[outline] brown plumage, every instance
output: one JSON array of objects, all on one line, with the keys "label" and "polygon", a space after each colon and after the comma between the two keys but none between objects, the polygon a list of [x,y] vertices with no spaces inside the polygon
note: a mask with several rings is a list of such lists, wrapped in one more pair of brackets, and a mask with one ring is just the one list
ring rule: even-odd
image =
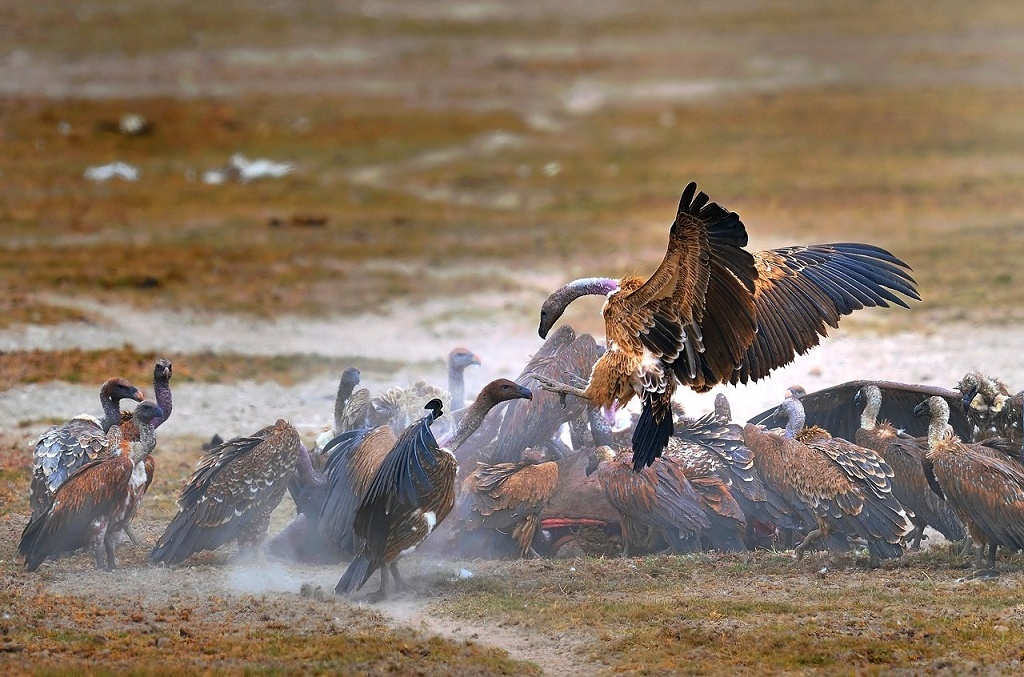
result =
[{"label": "brown plumage", "polygon": [[32,518],[23,531],[19,549],[29,571],[35,571],[46,559],[87,546],[93,553],[97,568],[116,568],[114,536],[132,521],[147,486],[144,461],[157,445],[152,420],[165,416],[156,402],[144,401],[138,405],[133,419],[120,426],[114,426],[107,432],[111,455],[82,465],[56,490],[52,502],[42,514]]},{"label": "brown plumage", "polygon": [[709,526],[701,532],[701,545],[707,549],[729,552],[742,551],[745,547],[746,519],[745,514],[734,494],[732,478],[724,468],[721,459],[699,446],[683,443],[674,435],[670,440],[663,459],[675,461],[699,498],[709,521]]},{"label": "brown plumage", "polygon": [[825,430],[805,427],[800,399],[790,398],[781,403],[779,415],[788,422],[784,433],[765,430],[748,423],[744,429],[744,437],[764,482],[774,488],[798,513],[804,507],[813,513],[817,526],[796,550],[799,557],[812,542],[833,532],[860,537],[867,541],[873,562],[877,557],[890,558],[902,555],[902,540],[913,528],[905,511],[891,493],[892,470],[876,453],[839,438],[832,438]]},{"label": "brown plumage", "polygon": [[123,378],[112,378],[103,383],[100,390],[100,399],[104,418],[99,419],[87,414],[80,415],[59,426],[52,427],[39,438],[35,445],[33,471],[30,489],[30,500],[33,518],[41,515],[48,509],[55,491],[76,469],[87,463],[103,457],[111,445],[106,433],[113,426],[121,422],[120,400],[129,399],[141,402],[144,398],[141,391]]},{"label": "brown plumage", "polygon": [[473,533],[488,535],[501,534],[513,542],[519,557],[537,556],[533,543],[541,513],[550,500],[558,481],[558,464],[552,460],[544,462],[529,454],[524,460],[515,463],[477,464],[476,469],[465,478],[455,509],[456,535],[460,551],[465,552],[464,543],[474,541]]},{"label": "brown plumage", "polygon": [[[903,433],[915,437],[924,437],[927,433],[927,423],[913,415],[914,407],[925,398],[933,395],[944,397],[955,412],[950,421],[958,435],[971,435],[973,426],[959,405],[962,398],[960,391],[936,386],[876,380],[853,380],[808,393],[799,385],[789,386],[786,397],[798,396],[805,411],[805,426],[824,428],[834,437],[852,440],[861,424],[861,409],[853,403],[856,395],[865,386],[874,386],[880,389],[882,400],[877,419],[887,421]],[[750,418],[750,423],[768,428],[785,428],[785,422],[775,417],[778,407],[773,407]]]},{"label": "brown plumage", "polygon": [[881,389],[876,385],[870,384],[861,388],[855,397],[855,404],[863,406],[861,425],[856,432],[854,440],[859,446],[874,450],[888,463],[894,473],[891,482],[893,495],[907,510],[915,529],[912,548],[919,549],[923,531],[926,526],[932,526],[949,540],[960,541],[966,536],[965,528],[947,502],[932,491],[925,475],[923,462],[927,449],[927,439],[902,435],[888,422],[877,420],[883,399]]},{"label": "brown plumage", "polygon": [[[962,394],[962,410],[974,428],[972,437],[953,427],[961,438],[977,441],[993,437],[1002,437],[1010,440],[1020,446],[1024,437],[1021,429],[1024,412],[1024,391],[1012,395],[1008,386],[1000,380],[977,372],[968,372],[957,385],[957,390]],[[956,410],[951,403],[951,418],[956,419],[953,414]]]},{"label": "brown plumage", "polygon": [[[957,437],[947,423],[949,412],[948,404],[942,398],[932,397],[917,406],[916,413],[929,419],[927,465],[948,503],[966,526],[971,538],[981,546],[988,545],[988,567],[994,571],[997,545],[1013,551],[1024,549],[1024,466],[1005,454],[988,448],[983,444],[967,444]],[[984,547],[978,549],[977,565],[980,570]]]},{"label": "brown plumage", "polygon": [[[381,569],[381,586],[375,598],[386,599],[388,569],[399,587],[403,586],[396,564],[398,558],[414,550],[445,518],[454,507],[457,464],[453,451],[474,432],[491,408],[504,401],[532,396],[529,390],[507,379],[498,379],[485,386],[460,422],[437,444],[429,425],[441,415],[441,400],[435,399],[427,403],[428,414],[405,430],[381,464],[355,513],[354,532],[365,541],[336,586],[336,594],[351,594],[362,587],[375,570]],[[347,489],[331,485],[331,491]],[[322,514],[322,521],[329,517]]]},{"label": "brown plumage", "polygon": [[179,495],[178,512],[168,525],[150,555],[151,561],[175,564],[202,550],[213,550],[233,540],[237,541],[240,553],[255,548],[265,539],[271,513],[281,501],[304,448],[294,427],[284,419],[280,419],[272,426],[268,426],[248,436],[231,439],[206,453]]},{"label": "brown plumage", "polygon": [[356,510],[384,460],[399,440],[389,425],[383,425],[375,428],[351,431],[335,438],[325,450],[329,455],[324,471],[327,478],[326,489],[327,493],[314,520],[314,529],[322,542],[320,550],[328,553],[335,552],[351,557],[363,544],[353,531]]},{"label": "brown plumage", "polygon": [[631,453],[616,453],[610,446],[600,446],[592,450],[586,473],[596,475],[609,502],[618,512],[622,535],[623,557],[638,551],[649,551],[656,542],[655,536],[660,535],[672,552],[686,552],[698,549],[700,534],[711,527],[703,501],[686,477],[681,461],[665,456],[638,473],[633,471]]},{"label": "brown plumage", "polygon": [[738,216],[714,203],[692,183],[684,189],[664,259],[651,278],[631,276],[620,279],[589,278],[572,282],[553,293],[542,306],[539,333],[543,338],[571,301],[585,294],[607,295],[604,314],[608,350],[595,365],[586,389],[573,388],[547,378],[545,388],[582,397],[597,407],[625,406],[636,394],[642,399],[642,413],[632,435],[636,469],[651,463],[663,450],[673,429],[670,405],[676,382],[703,393],[717,384],[755,381],[817,345],[829,326],[837,328],[840,317],[867,306],[908,305],[898,294],[919,299],[908,265],[885,250],[865,244],[845,243],[790,247],[753,253],[746,252],[747,234]]}]

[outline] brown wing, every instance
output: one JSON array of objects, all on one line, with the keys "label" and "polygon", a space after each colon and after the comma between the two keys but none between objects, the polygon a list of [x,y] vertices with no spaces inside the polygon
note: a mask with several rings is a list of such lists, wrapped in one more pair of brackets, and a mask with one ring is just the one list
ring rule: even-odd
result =
[{"label": "brown wing", "polygon": [[25,557],[28,570],[33,571],[49,557],[87,546],[94,530],[91,525],[102,517],[109,517],[112,512],[124,504],[128,481],[134,468],[126,456],[114,456],[85,464],[78,468],[57,490],[52,503],[44,513],[30,520],[23,532],[18,552]]},{"label": "brown wing", "polygon": [[893,471],[892,491],[897,500],[909,511],[914,513],[911,519],[914,524],[921,526],[928,525],[936,529],[946,538],[953,541],[960,541],[967,535],[963,523],[956,515],[948,503],[932,491],[924,471],[924,463],[927,446],[927,439],[900,437],[893,435],[881,453]]},{"label": "brown wing", "polygon": [[887,307],[891,304],[908,307],[898,293],[920,301],[915,282],[908,272],[909,266],[884,249],[856,242],[787,247],[755,253],[758,271],[756,279],[755,302],[758,328],[756,338],[747,352],[740,369],[728,376],[732,384],[757,380],[767,375],[771,370],[784,365],[818,344],[821,336],[827,336],[827,327],[837,328],[840,317],[865,307]]},{"label": "brown wing", "polygon": [[586,380],[600,355],[600,349],[591,334],[583,334],[526,370],[515,382],[528,388],[534,393],[531,400],[513,400],[507,404],[499,427],[491,460],[495,463],[514,463],[520,460],[525,449],[532,447],[542,447],[555,436],[562,424],[582,415],[587,403],[579,398],[568,398],[563,405],[558,395],[543,389],[530,374],[537,373],[558,380],[564,379],[566,374],[572,374],[580,380]]},{"label": "brown wing", "polygon": [[209,451],[203,458],[178,499],[179,511],[168,526],[150,555],[153,562],[177,563],[202,550],[213,550],[234,539],[254,520],[262,517],[276,506],[283,497],[287,483],[293,473],[301,442],[295,428],[281,418],[275,425],[262,429],[251,437],[232,439]]},{"label": "brown wing", "polygon": [[933,459],[934,473],[950,504],[967,525],[973,537],[988,543],[1003,545],[1013,550],[1024,549],[1024,467],[1012,460],[977,453],[961,445],[955,453],[938,453]]},{"label": "brown wing", "polygon": [[606,336],[628,352],[640,355],[644,347],[673,367],[681,382],[702,392],[730,374],[753,337],[755,326],[752,296],[755,271],[752,256],[741,248],[748,242],[745,229],[737,214],[721,208],[691,183],[684,189],[663,262],[648,280],[635,289],[624,288],[610,296],[605,309]]},{"label": "brown wing", "polygon": [[34,516],[41,514],[48,508],[54,492],[76,469],[88,462],[99,459],[107,453],[109,442],[98,420],[90,416],[83,415],[50,429],[40,437],[35,446],[33,474],[31,485],[31,502]]},{"label": "brown wing", "polygon": [[635,522],[667,530],[672,540],[697,533],[710,525],[704,512],[699,498],[686,478],[678,461],[668,458],[663,458],[638,473],[633,471],[627,458],[602,462],[598,470],[599,481],[609,501],[620,513],[628,516]]}]

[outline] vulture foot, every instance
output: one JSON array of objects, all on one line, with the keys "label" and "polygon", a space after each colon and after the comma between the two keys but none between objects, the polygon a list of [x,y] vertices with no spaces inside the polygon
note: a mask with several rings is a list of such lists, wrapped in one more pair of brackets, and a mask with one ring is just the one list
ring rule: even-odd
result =
[{"label": "vulture foot", "polygon": [[999,577],[999,574],[998,570],[991,568],[986,568],[982,569],[978,569],[967,576],[956,580],[959,582],[968,582],[980,580],[993,580]]},{"label": "vulture foot", "polygon": [[587,400],[585,389],[559,382],[544,375],[533,372],[527,375],[537,381],[542,388],[551,392],[559,394],[562,407],[565,408],[566,404],[565,399],[567,395],[573,395]]}]

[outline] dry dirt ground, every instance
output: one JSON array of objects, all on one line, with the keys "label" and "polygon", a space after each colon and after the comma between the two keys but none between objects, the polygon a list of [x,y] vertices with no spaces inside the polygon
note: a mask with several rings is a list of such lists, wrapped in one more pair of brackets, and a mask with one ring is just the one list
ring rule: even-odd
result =
[{"label": "dry dirt ground", "polygon": [[[913,310],[864,310],[807,355],[757,385],[723,388],[740,420],[773,405],[792,382],[811,390],[859,377],[951,386],[972,368],[1024,385],[1019,273],[1024,217],[1022,137],[1024,10],[1005,2],[942,2],[912,7],[865,2],[709,3],[491,2],[219,3],[209,9],[187,2],[0,2],[0,315],[0,353],[134,347],[168,356],[181,367],[212,354],[338,357],[360,366],[370,389],[443,377],[443,356],[456,344],[472,348],[485,362],[467,373],[469,393],[498,376],[515,376],[538,345],[536,308],[551,289],[574,276],[652,272],[659,259],[675,194],[692,178],[744,216],[755,248],[824,240],[867,240],[889,246],[912,262],[925,300]],[[15,548],[25,521],[31,444],[48,425],[96,407],[96,385],[67,380],[8,384],[0,392],[0,669],[6,674],[154,673],[517,674],[1019,674],[1024,646],[1021,560],[1005,556],[998,581],[964,581],[964,560],[940,544],[870,572],[859,554],[814,556],[795,564],[787,553],[512,562],[449,560],[441,553],[418,553],[402,566],[413,590],[377,607],[332,596],[341,567],[229,560],[230,552],[203,555],[176,569],[151,567],[144,548],[122,544],[118,571],[100,572],[81,554],[24,573]],[[329,420],[338,373],[324,373],[294,386],[261,379],[174,383],[175,413],[160,431],[159,472],[135,525],[148,544],[157,540],[206,438],[248,433],[284,416],[310,441]],[[195,177],[237,151],[297,162],[288,180],[204,188]],[[93,130],[99,119],[138,109],[157,119],[157,134],[139,141]],[[139,183],[92,184],[82,178],[83,167],[120,159],[143,167]],[[601,333],[598,300],[581,300],[565,318],[580,330]],[[273,218],[324,212],[328,228],[268,227]],[[681,395],[691,414],[709,410],[714,396]],[[275,513],[274,532],[291,518],[287,499]],[[89,271],[94,259],[115,270]],[[126,375],[145,385],[146,371]]]}]

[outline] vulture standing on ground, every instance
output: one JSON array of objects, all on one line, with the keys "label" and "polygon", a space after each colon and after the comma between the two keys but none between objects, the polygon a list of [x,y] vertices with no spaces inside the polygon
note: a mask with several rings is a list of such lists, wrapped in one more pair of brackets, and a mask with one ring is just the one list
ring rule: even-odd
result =
[{"label": "vulture standing on ground", "polygon": [[622,555],[627,557],[638,548],[648,551],[654,544],[656,535],[662,535],[671,553],[690,552],[700,548],[700,534],[711,527],[702,497],[697,494],[684,473],[681,461],[668,456],[657,459],[651,466],[643,468],[640,472],[634,472],[630,452],[616,454],[611,446],[598,446],[591,451],[587,468],[587,477],[595,473],[609,502],[619,513],[619,522],[622,534]]},{"label": "vulture standing on ground", "polygon": [[877,421],[883,400],[881,389],[877,385],[869,384],[861,388],[855,396],[855,405],[863,406],[861,425],[856,432],[854,440],[859,446],[875,450],[893,469],[892,493],[906,510],[915,528],[912,543],[912,549],[919,550],[924,528],[929,525],[938,530],[947,540],[960,541],[967,535],[964,526],[946,501],[933,492],[926,477],[923,464],[927,450],[927,438],[917,438],[899,433],[890,423]]},{"label": "vulture standing on ground", "polygon": [[442,522],[454,506],[457,465],[453,451],[475,431],[491,408],[504,401],[533,397],[529,390],[507,379],[499,379],[486,385],[458,424],[437,443],[429,425],[441,415],[441,402],[437,398],[427,403],[430,413],[406,429],[381,464],[355,512],[354,532],[365,541],[334,590],[338,594],[350,594],[360,589],[378,567],[381,572],[381,587],[374,597],[385,600],[387,593],[387,579],[389,570],[399,588],[404,586],[396,565],[398,558],[411,552]]},{"label": "vulture standing on ground", "polygon": [[100,390],[100,399],[104,417],[100,420],[88,414],[82,414],[59,426],[54,426],[40,437],[35,446],[33,472],[30,491],[30,500],[33,518],[41,515],[48,509],[55,491],[75,469],[104,455],[110,444],[106,434],[109,429],[121,421],[120,400],[130,399],[140,402],[145,398],[141,391],[123,378],[112,378],[103,383]]},{"label": "vulture standing on ground", "polygon": [[131,419],[109,429],[107,436],[110,455],[82,465],[59,486],[46,510],[41,514],[32,518],[23,531],[19,549],[29,571],[35,571],[46,559],[87,546],[92,550],[97,568],[116,568],[114,535],[127,527],[134,517],[148,485],[143,461],[156,447],[156,435],[152,424],[154,420],[165,418],[165,414],[156,403],[147,400],[138,405]]},{"label": "vulture standing on ground", "polygon": [[638,470],[660,455],[674,429],[670,405],[676,381],[701,393],[720,383],[745,383],[758,380],[817,345],[829,326],[837,328],[840,317],[867,306],[908,305],[898,294],[920,299],[907,265],[884,249],[856,242],[789,247],[752,253],[746,251],[747,233],[738,216],[713,202],[692,183],[684,189],[663,262],[651,277],[589,278],[573,281],[551,294],[541,308],[539,334],[544,337],[574,299],[590,294],[607,296],[603,311],[608,350],[595,365],[585,390],[542,377],[537,380],[556,392],[576,395],[599,407],[625,406],[637,394],[642,402],[642,413],[633,433],[634,463]]},{"label": "vulture standing on ground", "polygon": [[995,575],[995,558],[997,545],[1013,551],[1024,549],[1024,466],[1006,454],[980,443],[966,444],[958,438],[948,424],[949,408],[944,399],[932,396],[917,406],[916,413],[929,419],[928,448],[925,471],[930,472],[948,503],[964,523],[972,539],[979,544],[976,566],[981,571],[984,546],[988,545],[988,574]]},{"label": "vulture standing on ground", "polygon": [[487,556],[502,549],[502,543],[492,544],[491,539],[495,532],[505,535],[515,545],[515,554],[520,557],[539,556],[532,545],[542,512],[552,497],[558,481],[558,464],[554,461],[544,461],[542,455],[528,450],[521,461],[513,463],[477,463],[475,469],[464,479],[454,512],[456,547],[465,556]]},{"label": "vulture standing on ground", "polygon": [[745,439],[766,484],[772,486],[797,510],[804,506],[810,509],[818,525],[796,549],[798,559],[811,543],[835,531],[867,540],[872,566],[878,557],[893,558],[903,554],[902,539],[914,529],[904,509],[892,494],[891,485],[892,469],[874,452],[839,438],[832,438],[824,429],[804,427],[803,410],[799,399],[791,398],[783,401],[779,416],[788,423],[783,434],[765,430],[748,423],[744,430]]},{"label": "vulture standing on ground", "polygon": [[[1024,391],[1013,395],[1006,384],[1000,380],[977,372],[968,372],[961,380],[956,388],[962,394],[962,410],[974,428],[973,435],[965,435],[954,426],[957,434],[961,439],[977,441],[993,437],[1001,437],[1010,440],[1020,446],[1022,442],[1022,414],[1024,414]],[[951,410],[956,412],[956,408],[951,404]]]},{"label": "vulture standing on ground", "polygon": [[233,540],[238,541],[239,553],[257,549],[266,535],[271,513],[282,500],[288,482],[297,468],[306,482],[317,482],[308,454],[293,425],[281,418],[275,425],[266,427],[249,436],[231,439],[212,449],[201,458],[196,469],[182,490],[177,502],[179,511],[166,528],[150,555],[151,561],[175,564],[202,550],[213,550]]},{"label": "vulture standing on ground", "polygon": [[[881,392],[881,406],[877,415],[878,419],[887,421],[900,431],[914,437],[926,437],[928,424],[912,414],[916,405],[929,396],[939,396],[948,401],[955,413],[950,421],[958,435],[966,435],[969,440],[974,427],[960,405],[963,397],[960,391],[935,386],[876,380],[854,380],[808,393],[799,385],[789,386],[786,397],[795,396],[799,398],[805,412],[805,425],[823,428],[834,437],[852,440],[861,426],[861,410],[854,402],[855,395],[865,386],[876,386]],[[780,411],[777,406],[751,417],[748,422],[768,428],[784,428],[786,423],[775,415]]]}]

